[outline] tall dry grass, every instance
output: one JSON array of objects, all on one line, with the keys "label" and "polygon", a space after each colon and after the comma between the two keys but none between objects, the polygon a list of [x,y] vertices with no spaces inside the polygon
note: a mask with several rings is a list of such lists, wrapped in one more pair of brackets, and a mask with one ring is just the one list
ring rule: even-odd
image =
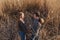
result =
[{"label": "tall dry grass", "polygon": [[[12,40],[16,40],[20,39],[16,37],[18,37],[18,23],[17,25],[18,21],[19,17],[18,19],[19,15],[19,12],[22,11],[25,13],[26,17],[27,24],[26,22],[27,25],[28,23],[31,24],[31,19],[30,18],[32,17],[28,16],[33,14],[31,13],[38,12],[39,13],[41,18],[44,18],[45,22],[43,25],[43,27],[40,32],[40,34],[41,40],[57,40],[57,39],[60,34],[60,10],[59,12],[60,8],[59,2],[60,2],[59,0],[58,1],[56,0],[0,0],[0,40],[9,40],[7,39]],[[60,37],[59,36],[59,38],[60,38]]]}]

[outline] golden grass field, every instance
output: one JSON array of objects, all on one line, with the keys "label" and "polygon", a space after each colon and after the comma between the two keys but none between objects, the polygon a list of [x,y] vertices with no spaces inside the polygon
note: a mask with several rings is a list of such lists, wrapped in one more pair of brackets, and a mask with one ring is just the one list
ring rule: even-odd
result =
[{"label": "golden grass field", "polygon": [[[42,17],[45,20],[45,22],[44,21],[43,28],[41,29],[40,34],[39,34],[41,38],[40,40],[60,40],[60,0],[0,0],[0,40],[20,40],[20,38],[18,34],[18,22],[17,22],[19,18],[18,17],[19,17],[19,13],[17,12],[22,11],[25,12],[25,15],[26,15],[26,20],[28,20],[28,17],[30,21],[30,18],[29,15],[32,15],[32,12],[35,12],[36,11],[39,12],[41,18]],[[29,23],[29,24],[32,23],[29,21],[27,22],[27,25]],[[27,11],[28,13],[26,13]],[[31,13],[29,14],[29,13]],[[13,37],[12,37],[13,36]]]}]

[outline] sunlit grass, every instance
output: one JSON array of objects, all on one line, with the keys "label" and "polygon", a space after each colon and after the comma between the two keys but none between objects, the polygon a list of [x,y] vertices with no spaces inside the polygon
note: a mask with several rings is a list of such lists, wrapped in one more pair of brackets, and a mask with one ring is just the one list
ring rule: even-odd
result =
[{"label": "sunlit grass", "polygon": [[[43,27],[41,31],[41,38],[44,40],[45,38],[47,40],[49,39],[49,36],[50,38],[53,38],[54,36],[58,35],[60,31],[59,30],[58,27],[60,27],[60,11],[59,10],[60,10],[60,4],[59,4],[60,1],[57,1],[57,0],[0,0],[0,19],[1,21],[0,21],[0,25],[2,27],[2,22],[4,22],[5,23],[7,21],[9,26],[9,22],[10,22],[10,20],[12,21],[14,21],[14,20],[12,20],[12,18],[15,19],[15,21],[18,21],[16,19],[18,19],[19,16],[19,13],[21,11],[25,12],[28,11],[28,13],[31,13],[36,11],[39,11],[40,12],[40,17],[44,18],[45,21],[45,23],[43,24]],[[50,36],[51,33],[53,35],[53,37]],[[50,27],[53,27],[50,29]],[[27,14],[28,16],[29,14]],[[5,24],[3,24],[4,26]],[[11,24],[12,25],[13,23]],[[49,30],[51,30],[49,31]],[[56,32],[54,33],[54,32]],[[26,16],[27,17],[27,16]],[[10,18],[11,18],[11,19]],[[9,20],[10,19],[10,20]],[[55,30],[55,31],[54,31]],[[53,31],[53,32],[52,31]],[[59,32],[58,32],[59,31]]]}]

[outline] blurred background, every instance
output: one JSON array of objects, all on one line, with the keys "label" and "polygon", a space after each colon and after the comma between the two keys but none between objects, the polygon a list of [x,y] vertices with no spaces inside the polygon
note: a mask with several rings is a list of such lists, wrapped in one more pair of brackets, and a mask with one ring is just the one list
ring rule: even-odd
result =
[{"label": "blurred background", "polygon": [[21,11],[25,13],[25,16],[26,20],[25,18],[26,24],[27,25],[32,23],[30,18],[32,17],[29,15],[33,15],[34,12],[37,12],[40,16],[40,17],[44,19],[46,21],[42,24],[43,26],[43,27],[40,31],[40,40],[59,40],[60,38],[60,0],[0,0],[0,40],[20,40],[21,39],[19,35],[18,34],[18,21],[19,17],[18,19],[19,15],[20,10]]}]

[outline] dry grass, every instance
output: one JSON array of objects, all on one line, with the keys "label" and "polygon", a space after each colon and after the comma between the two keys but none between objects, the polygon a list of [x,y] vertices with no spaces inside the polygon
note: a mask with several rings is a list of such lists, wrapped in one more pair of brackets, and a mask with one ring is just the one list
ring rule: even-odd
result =
[{"label": "dry grass", "polygon": [[[13,40],[16,40],[16,39],[14,39],[16,34],[18,35],[17,32],[19,31],[17,29],[18,29],[18,26],[17,25],[18,22],[17,21],[19,16],[19,13],[21,11],[25,12],[25,15],[26,15],[26,20],[28,20],[27,23],[29,23],[30,24],[31,22],[30,22],[31,19],[30,18],[32,18],[29,15],[32,15],[33,12],[36,12],[36,11],[39,12],[40,16],[41,17],[45,19],[45,23],[43,24],[43,27],[42,30],[40,31],[41,33],[40,32],[41,40],[59,40],[57,39],[58,35],[60,35],[60,11],[59,10],[60,10],[60,4],[59,3],[60,3],[60,1],[59,0],[58,1],[57,0],[0,0],[0,31],[1,33],[0,33],[0,40],[7,40],[10,39],[10,40],[13,39]],[[4,33],[6,32],[6,34],[8,34],[7,36],[10,36],[8,38],[6,36]],[[7,31],[10,30],[11,32]],[[11,35],[11,32],[12,32],[12,35]],[[14,36],[12,37],[12,35]],[[11,36],[12,38],[10,38]],[[3,39],[6,38],[6,39]],[[28,12],[26,13],[26,12]],[[28,19],[29,18],[29,20]],[[2,29],[4,29],[2,30]],[[17,29],[16,28],[17,28]],[[9,32],[9,33],[8,33]],[[3,35],[4,34],[4,35]],[[5,36],[4,36],[5,35]],[[60,38],[60,37],[59,38]]]}]

